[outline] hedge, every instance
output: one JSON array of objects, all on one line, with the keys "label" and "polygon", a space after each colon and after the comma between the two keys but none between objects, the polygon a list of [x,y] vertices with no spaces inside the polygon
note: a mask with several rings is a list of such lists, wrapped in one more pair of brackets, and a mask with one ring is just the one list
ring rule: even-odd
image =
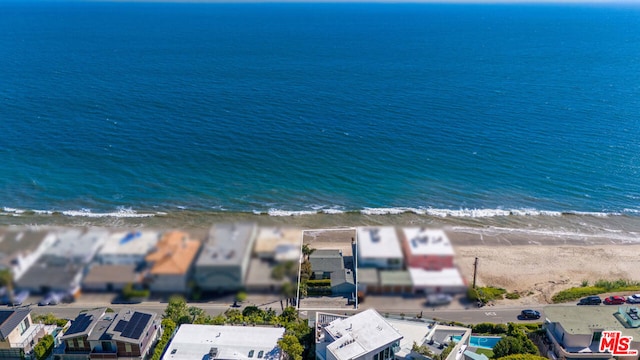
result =
[{"label": "hedge", "polygon": [[315,287],[331,286],[331,279],[321,279],[317,280],[307,280],[307,286],[310,287],[308,288]]},{"label": "hedge", "polygon": [[52,335],[45,335],[35,346],[33,350],[37,360],[43,360],[47,358],[50,354],[52,352],[54,343],[54,339]]},{"label": "hedge", "polygon": [[171,319],[164,319],[161,324],[163,331],[162,337],[157,343],[151,360],[160,360],[160,359],[164,352],[165,348],[168,344],[172,336],[174,331],[175,331],[176,325]]}]

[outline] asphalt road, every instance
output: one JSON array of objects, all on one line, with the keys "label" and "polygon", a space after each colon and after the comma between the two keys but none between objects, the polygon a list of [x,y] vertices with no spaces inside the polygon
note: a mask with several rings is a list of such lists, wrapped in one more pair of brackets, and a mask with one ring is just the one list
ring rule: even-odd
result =
[{"label": "asphalt road", "polygon": [[[421,310],[423,319],[434,319],[441,322],[449,322],[453,321],[468,324],[475,324],[485,322],[497,323],[520,322],[529,322],[533,320],[519,320],[518,316],[523,308],[485,307],[483,308],[457,309],[425,309]],[[37,314],[53,313],[57,317],[61,318],[74,319],[80,311],[99,307],[94,304],[73,303],[50,306],[43,306],[31,305],[32,313]],[[155,312],[159,314],[163,313],[167,304],[159,302],[143,302],[145,303],[121,305],[107,304],[107,306],[117,311],[123,308],[130,308]],[[214,316],[223,313],[230,308],[229,304],[204,303],[192,304],[203,309],[208,314]],[[397,315],[401,313],[396,309],[387,309],[375,308],[379,313],[383,314],[387,313]],[[316,310],[301,311],[302,317],[315,317]],[[336,311],[328,310],[323,312],[353,313],[357,310],[348,309]],[[406,317],[413,317],[421,313],[416,311],[412,312],[404,311]],[[277,303],[270,306],[279,313],[281,306]],[[533,307],[532,309],[540,311],[544,320],[543,307]],[[367,308],[364,304],[357,312]]]}]

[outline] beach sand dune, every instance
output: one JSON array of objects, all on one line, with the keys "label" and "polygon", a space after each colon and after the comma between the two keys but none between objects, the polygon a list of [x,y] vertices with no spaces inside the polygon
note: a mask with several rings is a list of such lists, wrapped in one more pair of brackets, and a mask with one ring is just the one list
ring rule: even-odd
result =
[{"label": "beach sand dune", "polygon": [[592,284],[599,279],[612,280],[625,279],[640,282],[640,245],[554,245],[539,244],[523,245],[462,245],[456,247],[456,261],[463,275],[472,284],[474,258],[478,258],[477,278],[476,283],[480,286],[493,286],[505,288],[508,292],[518,292],[522,299],[502,301],[515,305],[550,303],[553,295],[561,290],[580,285],[585,280]]}]

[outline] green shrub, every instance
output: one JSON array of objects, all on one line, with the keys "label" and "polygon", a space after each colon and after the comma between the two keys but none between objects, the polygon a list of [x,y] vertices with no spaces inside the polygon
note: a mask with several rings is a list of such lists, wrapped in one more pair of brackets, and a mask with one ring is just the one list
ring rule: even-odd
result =
[{"label": "green shrub", "polygon": [[605,280],[599,280],[595,282],[593,286],[583,286],[589,282],[583,281],[580,287],[575,287],[565,290],[559,292],[552,297],[552,302],[557,303],[572,301],[587,296],[600,294],[610,292],[619,292],[626,291],[631,292],[640,291],[640,282],[635,282],[623,279],[613,281]]},{"label": "green shrub", "polygon": [[492,334],[496,335],[505,334],[508,329],[507,325],[503,324],[484,323],[480,323],[472,326],[472,332],[478,334]]},{"label": "green shrub", "polygon": [[579,299],[586,296],[595,295],[607,292],[605,288],[593,286],[586,287],[575,287],[561,291],[552,296],[552,303],[560,303]]},{"label": "green shrub", "polygon": [[506,290],[502,288],[498,288],[489,286],[490,287],[484,287],[478,288],[478,293],[485,299],[489,301],[503,299],[503,297],[506,292]]},{"label": "green shrub", "polygon": [[41,322],[46,325],[56,325],[60,327],[64,327],[68,322],[68,320],[66,319],[57,318],[53,313],[50,313],[46,314],[36,315],[32,317],[33,322]]},{"label": "green shrub", "polygon": [[513,300],[518,299],[520,298],[520,294],[515,292],[511,293],[507,293],[505,296],[506,299],[509,299]]},{"label": "green shrub", "polygon": [[309,288],[314,287],[318,287],[331,286],[331,279],[321,279],[319,280],[308,280],[306,281],[307,285]]},{"label": "green shrub", "polygon": [[161,324],[163,331],[162,336],[156,345],[153,355],[151,360],[159,360],[163,353],[171,338],[176,327],[176,323],[172,320],[168,318],[163,319]]},{"label": "green shrub", "polygon": [[322,296],[331,295],[332,293],[331,286],[319,286],[317,287],[308,287],[307,290],[307,295],[310,296]]},{"label": "green shrub", "polygon": [[47,358],[50,354],[52,352],[54,343],[54,339],[52,335],[45,335],[35,346],[33,350],[37,360],[43,360]]},{"label": "green shrub", "polygon": [[128,300],[133,299],[139,299],[148,298],[150,294],[149,290],[147,289],[135,289],[132,283],[129,283],[123,288],[122,293],[123,297]]}]

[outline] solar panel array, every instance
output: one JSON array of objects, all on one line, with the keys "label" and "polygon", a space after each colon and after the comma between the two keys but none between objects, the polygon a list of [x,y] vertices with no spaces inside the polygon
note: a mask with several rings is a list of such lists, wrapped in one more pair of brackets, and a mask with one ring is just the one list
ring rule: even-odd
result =
[{"label": "solar panel array", "polygon": [[93,316],[89,316],[85,314],[81,314],[71,325],[67,331],[66,330],[65,335],[75,334],[77,333],[81,333],[85,331],[91,323],[93,319]]},{"label": "solar panel array", "polygon": [[127,321],[123,320],[119,320],[114,329],[114,331],[122,332],[125,328],[128,323]]},{"label": "solar panel array", "polygon": [[138,339],[146,327],[152,315],[136,312],[135,312],[131,318],[122,332],[121,336],[133,339]]}]

